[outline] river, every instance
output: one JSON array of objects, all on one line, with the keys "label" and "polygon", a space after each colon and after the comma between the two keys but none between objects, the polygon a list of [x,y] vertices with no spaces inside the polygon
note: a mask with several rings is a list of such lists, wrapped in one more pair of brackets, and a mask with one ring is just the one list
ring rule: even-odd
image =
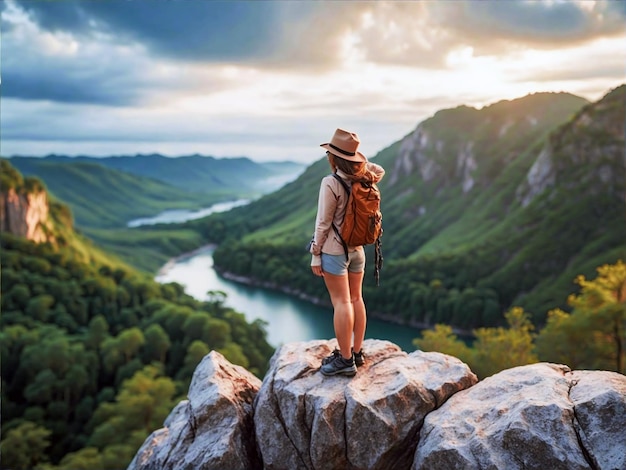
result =
[{"label": "river", "polygon": [[[162,268],[156,278],[160,283],[176,282],[184,286],[186,293],[200,300],[207,300],[209,291],[223,291],[228,295],[225,304],[244,314],[248,322],[259,318],[267,323],[268,341],[275,347],[288,342],[334,338],[331,308],[318,306],[286,294],[262,288],[237,283],[221,277],[213,268],[213,248],[208,247],[172,261]],[[398,345],[405,351],[411,351],[415,349],[412,344],[412,340],[420,335],[420,330],[374,319],[368,319],[366,338],[386,339]],[[311,274],[312,282],[318,279]]]},{"label": "river", "polygon": [[213,213],[226,211],[238,206],[244,205],[250,202],[248,199],[242,199],[240,200],[217,203],[209,207],[194,211],[179,209],[167,210],[153,217],[140,218],[129,221],[126,225],[131,228],[146,225],[176,223],[182,223],[187,221],[205,217]]},{"label": "river", "polygon": [[[259,318],[267,323],[267,335],[269,343],[275,347],[288,342],[333,338],[332,311],[329,307],[322,307],[283,293],[230,281],[218,275],[213,266],[213,247],[207,247],[172,260],[162,267],[155,279],[162,283],[175,282],[184,286],[186,293],[200,300],[208,300],[208,291],[223,291],[227,296],[224,304],[243,314],[249,322]],[[367,325],[366,338],[384,339],[393,342],[406,351],[414,351],[412,340],[420,335],[419,329],[399,325],[370,318]],[[175,223],[195,218],[200,214],[224,211],[243,203],[239,201],[234,201],[229,204],[223,204],[198,211],[168,211],[150,219],[145,219],[128,222],[134,226],[151,223]],[[311,282],[322,281],[311,274]]]}]

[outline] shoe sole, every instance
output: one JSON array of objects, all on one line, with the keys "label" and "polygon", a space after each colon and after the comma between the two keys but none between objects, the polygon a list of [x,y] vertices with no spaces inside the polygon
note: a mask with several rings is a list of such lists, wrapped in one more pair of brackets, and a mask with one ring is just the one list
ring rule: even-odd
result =
[{"label": "shoe sole", "polygon": [[320,369],[320,371],[323,375],[327,376],[342,375],[350,377],[352,377],[357,374],[356,373],[356,368],[355,370],[349,369],[341,369],[336,371],[330,372],[326,372],[322,369]]}]

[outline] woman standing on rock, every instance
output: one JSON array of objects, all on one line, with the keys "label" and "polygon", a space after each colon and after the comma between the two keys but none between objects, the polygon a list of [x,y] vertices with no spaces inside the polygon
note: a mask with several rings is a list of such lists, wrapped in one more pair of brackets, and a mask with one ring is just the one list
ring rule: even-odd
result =
[{"label": "woman standing on rock", "polygon": [[[362,285],[364,276],[365,256],[363,246],[347,246],[347,257],[340,236],[348,199],[348,193],[341,182],[333,175],[328,175],[321,180],[314,234],[310,250],[312,254],[311,268],[314,274],[323,278],[331,299],[334,311],[334,329],[339,348],[322,361],[321,372],[325,375],[342,375],[353,376],[364,361],[362,348],[366,327],[366,310],[362,295]],[[366,181],[378,184],[386,171],[380,166],[370,162],[358,149],[360,141],[356,134],[338,128],[329,143],[322,144],[333,172],[349,187],[356,181]]]}]

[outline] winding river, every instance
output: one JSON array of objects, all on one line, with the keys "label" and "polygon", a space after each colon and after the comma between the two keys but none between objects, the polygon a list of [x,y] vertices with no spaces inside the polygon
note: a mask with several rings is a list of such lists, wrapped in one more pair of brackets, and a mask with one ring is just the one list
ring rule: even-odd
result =
[{"label": "winding river", "polygon": [[[332,310],[327,307],[321,307],[283,293],[238,283],[223,278],[213,269],[213,247],[206,247],[170,261],[158,273],[156,280],[161,283],[174,282],[181,284],[188,294],[200,300],[208,300],[210,291],[221,291],[227,294],[225,304],[239,312],[243,313],[249,322],[259,318],[267,323],[268,342],[275,347],[288,342],[318,339],[329,339],[334,337],[332,322]],[[394,324],[370,318],[367,325],[366,338],[384,339],[393,342],[406,351],[414,351],[412,340],[420,335],[419,329]],[[167,214],[161,214],[153,219],[163,223],[168,223]],[[180,222],[184,215],[179,211],[171,222]],[[229,210],[228,205],[221,205],[218,210]],[[191,218],[200,212],[186,214]],[[242,204],[233,201],[232,207]],[[311,275],[312,282],[319,280]]]}]

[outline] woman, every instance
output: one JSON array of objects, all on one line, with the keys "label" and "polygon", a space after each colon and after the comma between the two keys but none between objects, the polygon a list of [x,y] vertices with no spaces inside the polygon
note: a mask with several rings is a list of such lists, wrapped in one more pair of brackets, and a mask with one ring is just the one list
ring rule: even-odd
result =
[{"label": "woman", "polygon": [[[341,182],[331,174],[322,179],[319,194],[317,215],[313,240],[310,250],[312,254],[311,268],[314,274],[323,278],[331,299],[334,311],[333,323],[339,349],[334,351],[332,355],[322,361],[321,372],[325,375],[342,375],[353,376],[364,361],[362,349],[366,326],[366,310],[362,295],[362,288],[365,264],[365,253],[362,246],[349,246],[347,259],[340,236],[348,195]],[[327,150],[327,157],[332,170],[349,186],[356,181],[368,181],[376,183],[381,180],[385,172],[382,167],[368,161],[366,157],[358,151],[359,141],[358,135],[338,128],[329,143],[320,145]]]}]

